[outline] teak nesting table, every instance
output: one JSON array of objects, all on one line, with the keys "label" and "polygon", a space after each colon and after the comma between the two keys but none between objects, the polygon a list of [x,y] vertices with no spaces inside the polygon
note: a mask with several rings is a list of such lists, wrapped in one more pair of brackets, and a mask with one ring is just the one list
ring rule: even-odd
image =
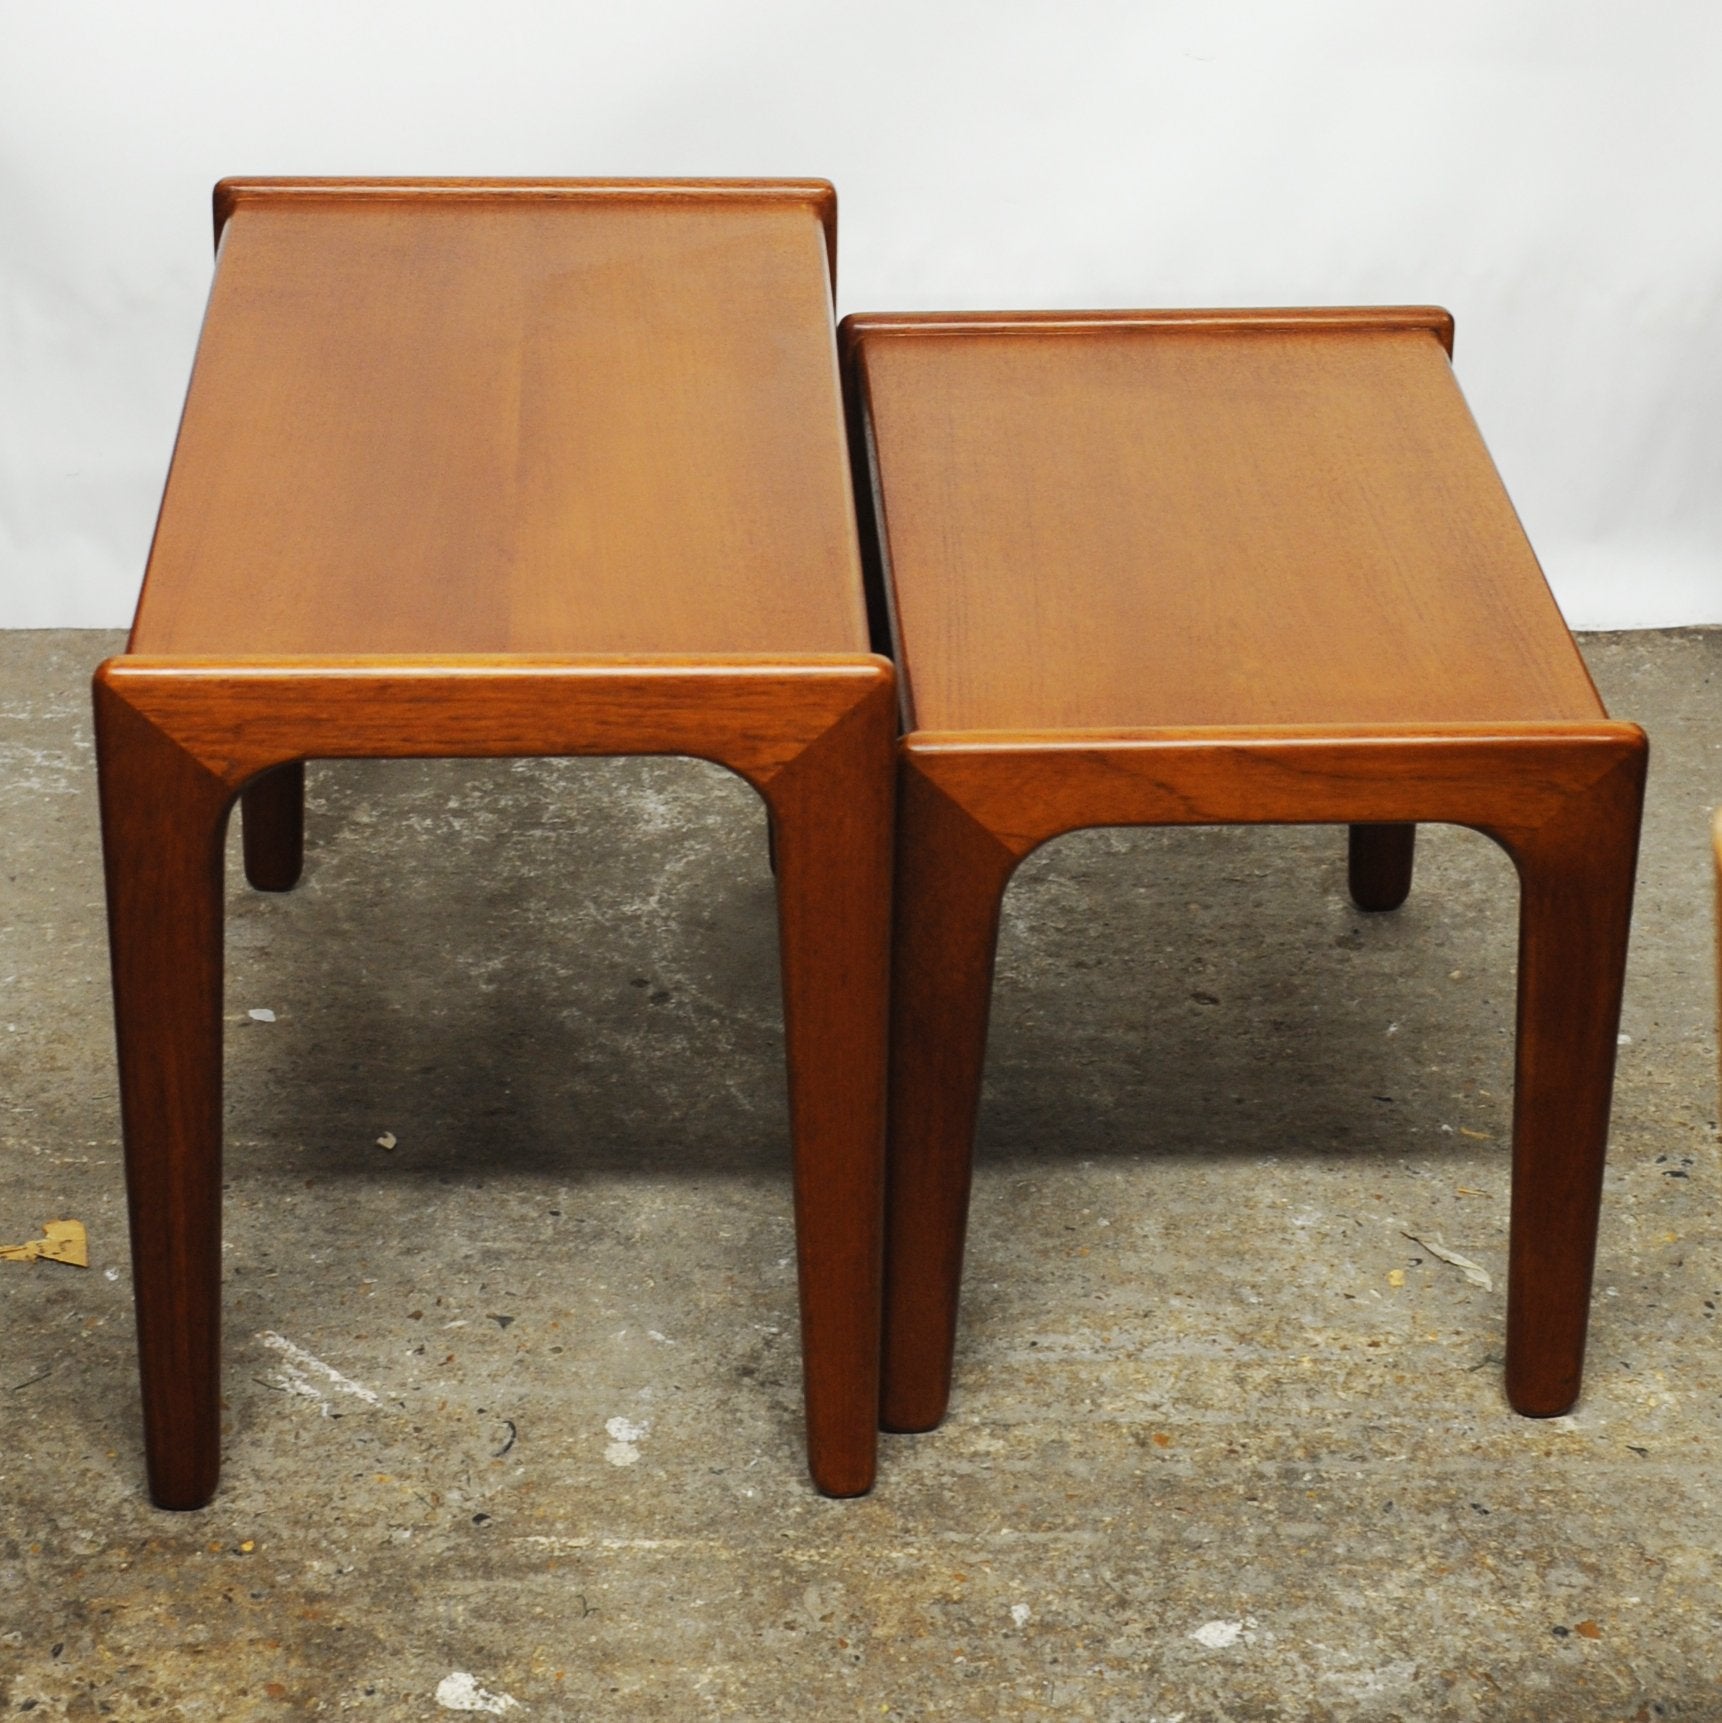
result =
[{"label": "teak nesting table", "polygon": [[[303,761],[323,757],[689,754],[732,768],[768,803],[777,868],[810,1469],[825,1492],[855,1495],[873,1482],[876,1426],[924,1430],[942,1418],[950,1388],[969,1177],[1001,895],[1018,860],[1060,832],[1104,824],[1333,823],[1350,826],[1350,889],[1363,908],[1393,909],[1409,890],[1417,822],[1460,822],[1495,837],[1518,866],[1521,924],[1507,1349],[1508,1396],[1527,1414],[1563,1412],[1579,1391],[1643,785],[1645,737],[1602,709],[1451,376],[1451,321],[1434,310],[857,317],[844,324],[849,438],[832,324],[834,196],[822,181],[226,181],[216,190],[218,269],[129,649],[96,673],[96,729],[150,1490],[162,1506],[200,1506],[218,1479],[223,834],[237,798],[251,883],[286,890],[302,868]],[[896,664],[872,654],[850,465],[864,494],[874,635],[891,634]],[[890,1190],[884,1192],[888,981]]]},{"label": "teak nesting table", "polygon": [[1643,732],[1607,718],[1452,378],[1444,312],[1369,311],[848,318],[842,334],[866,461],[907,734],[900,743],[883,1411],[887,1428],[926,1430],[944,1415],[950,1384],[970,1168],[1001,894],[1017,862],[1047,838],[1086,825],[1330,822],[1350,825],[1352,891],[1364,908],[1393,908],[1409,887],[1415,823],[1452,822],[1482,829],[1508,850],[1520,876],[1520,946],[1506,1375],[1510,1401],[1525,1414],[1560,1414],[1579,1393],[1645,764]]},{"label": "teak nesting table", "polygon": [[225,182],[217,191],[218,270],[129,650],[99,670],[94,693],[150,1488],[162,1506],[204,1503],[218,1476],[223,835],[231,802],[243,795],[247,867],[254,884],[281,889],[299,873],[302,761],[320,757],[686,754],[718,761],[748,780],[768,803],[776,844],[810,1465],[821,1489],[851,1495],[869,1487],[874,1467],[894,694],[891,665],[870,653],[832,327],[833,193],[823,182]]}]

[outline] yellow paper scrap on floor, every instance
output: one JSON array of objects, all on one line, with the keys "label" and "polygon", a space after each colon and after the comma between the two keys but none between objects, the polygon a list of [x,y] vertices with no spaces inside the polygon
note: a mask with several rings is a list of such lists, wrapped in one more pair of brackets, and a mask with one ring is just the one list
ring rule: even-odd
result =
[{"label": "yellow paper scrap on floor", "polygon": [[20,1245],[0,1246],[0,1260],[29,1261],[39,1258],[85,1268],[89,1266],[86,1228],[81,1221],[70,1219],[50,1221],[44,1224],[44,1236]]}]

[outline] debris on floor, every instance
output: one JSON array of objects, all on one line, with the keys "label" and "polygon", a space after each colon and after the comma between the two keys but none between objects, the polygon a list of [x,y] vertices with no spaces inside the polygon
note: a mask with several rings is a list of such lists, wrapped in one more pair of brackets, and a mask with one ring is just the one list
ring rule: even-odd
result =
[{"label": "debris on floor", "polygon": [[0,1260],[27,1261],[42,1259],[85,1268],[89,1266],[87,1235],[83,1222],[73,1219],[47,1221],[44,1225],[44,1236],[19,1245],[0,1246]]},{"label": "debris on floor", "polygon": [[1402,1236],[1425,1249],[1439,1260],[1461,1269],[1467,1281],[1489,1292],[1493,1289],[1492,1278],[1487,1270],[1468,1258],[1448,1248],[1439,1240],[1428,1240],[1401,1228]]}]

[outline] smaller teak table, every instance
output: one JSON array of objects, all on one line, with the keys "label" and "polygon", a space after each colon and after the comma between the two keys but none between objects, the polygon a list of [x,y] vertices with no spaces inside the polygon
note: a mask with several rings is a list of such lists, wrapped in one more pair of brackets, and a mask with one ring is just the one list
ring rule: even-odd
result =
[{"label": "smaller teak table", "polygon": [[1530,1415],[1563,1413],[1579,1393],[1646,756],[1642,731],[1607,718],[1452,378],[1447,314],[1412,309],[848,318],[842,331],[866,458],[907,731],[900,748],[889,1139],[884,1424],[911,1431],[938,1423],[949,1393],[971,1160],[1001,895],[1020,858],[1054,835],[1087,825],[1347,822],[1353,895],[1364,908],[1392,909],[1408,890],[1416,822],[1473,825],[1504,845],[1519,870],[1521,923],[1506,1376],[1512,1405]]},{"label": "smaller teak table", "polygon": [[243,791],[247,868],[254,885],[285,889],[300,872],[302,760],[318,757],[690,754],[733,768],[767,801],[775,834],[810,1460],[816,1483],[833,1495],[864,1492],[874,1475],[894,695],[891,665],[870,654],[831,312],[834,194],[824,182],[227,181],[216,192],[219,263],[129,651],[96,673],[96,725],[147,1452],[155,1501],[184,1509],[208,1500],[218,1474],[223,836],[230,803]]}]

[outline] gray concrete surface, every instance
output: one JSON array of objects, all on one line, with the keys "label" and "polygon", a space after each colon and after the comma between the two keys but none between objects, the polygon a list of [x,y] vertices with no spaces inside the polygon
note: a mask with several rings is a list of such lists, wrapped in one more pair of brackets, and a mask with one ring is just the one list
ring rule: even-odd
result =
[{"label": "gray concrete surface", "polygon": [[[231,864],[225,1483],[202,1514],[158,1513],[143,1488],[85,682],[114,636],[0,635],[0,1241],[69,1215],[89,1225],[92,1267],[0,1263],[0,1711],[50,1717],[447,1716],[455,1706],[532,1719],[1091,1718],[1123,1723],[1338,1719],[1722,1719],[1722,1432],[1716,1310],[1722,1299],[1705,817],[1722,791],[1722,630],[1592,638],[1586,651],[1613,710],[1646,723],[1656,749],[1585,1395],[1572,1418],[1536,1424],[1510,1414],[1500,1388],[1515,896],[1508,862],[1472,833],[1427,831],[1411,903],[1384,919],[1348,907],[1337,831],[1078,834],[1031,858],[1008,898],[955,1409],[939,1433],[885,1439],[879,1489],[854,1504],[818,1499],[803,1470],[772,898],[761,809],[739,781],[692,762],[347,764],[314,768],[308,879],[288,898],[252,897]],[[1407,1235],[1441,1240],[1495,1277],[1488,1292]]]}]

